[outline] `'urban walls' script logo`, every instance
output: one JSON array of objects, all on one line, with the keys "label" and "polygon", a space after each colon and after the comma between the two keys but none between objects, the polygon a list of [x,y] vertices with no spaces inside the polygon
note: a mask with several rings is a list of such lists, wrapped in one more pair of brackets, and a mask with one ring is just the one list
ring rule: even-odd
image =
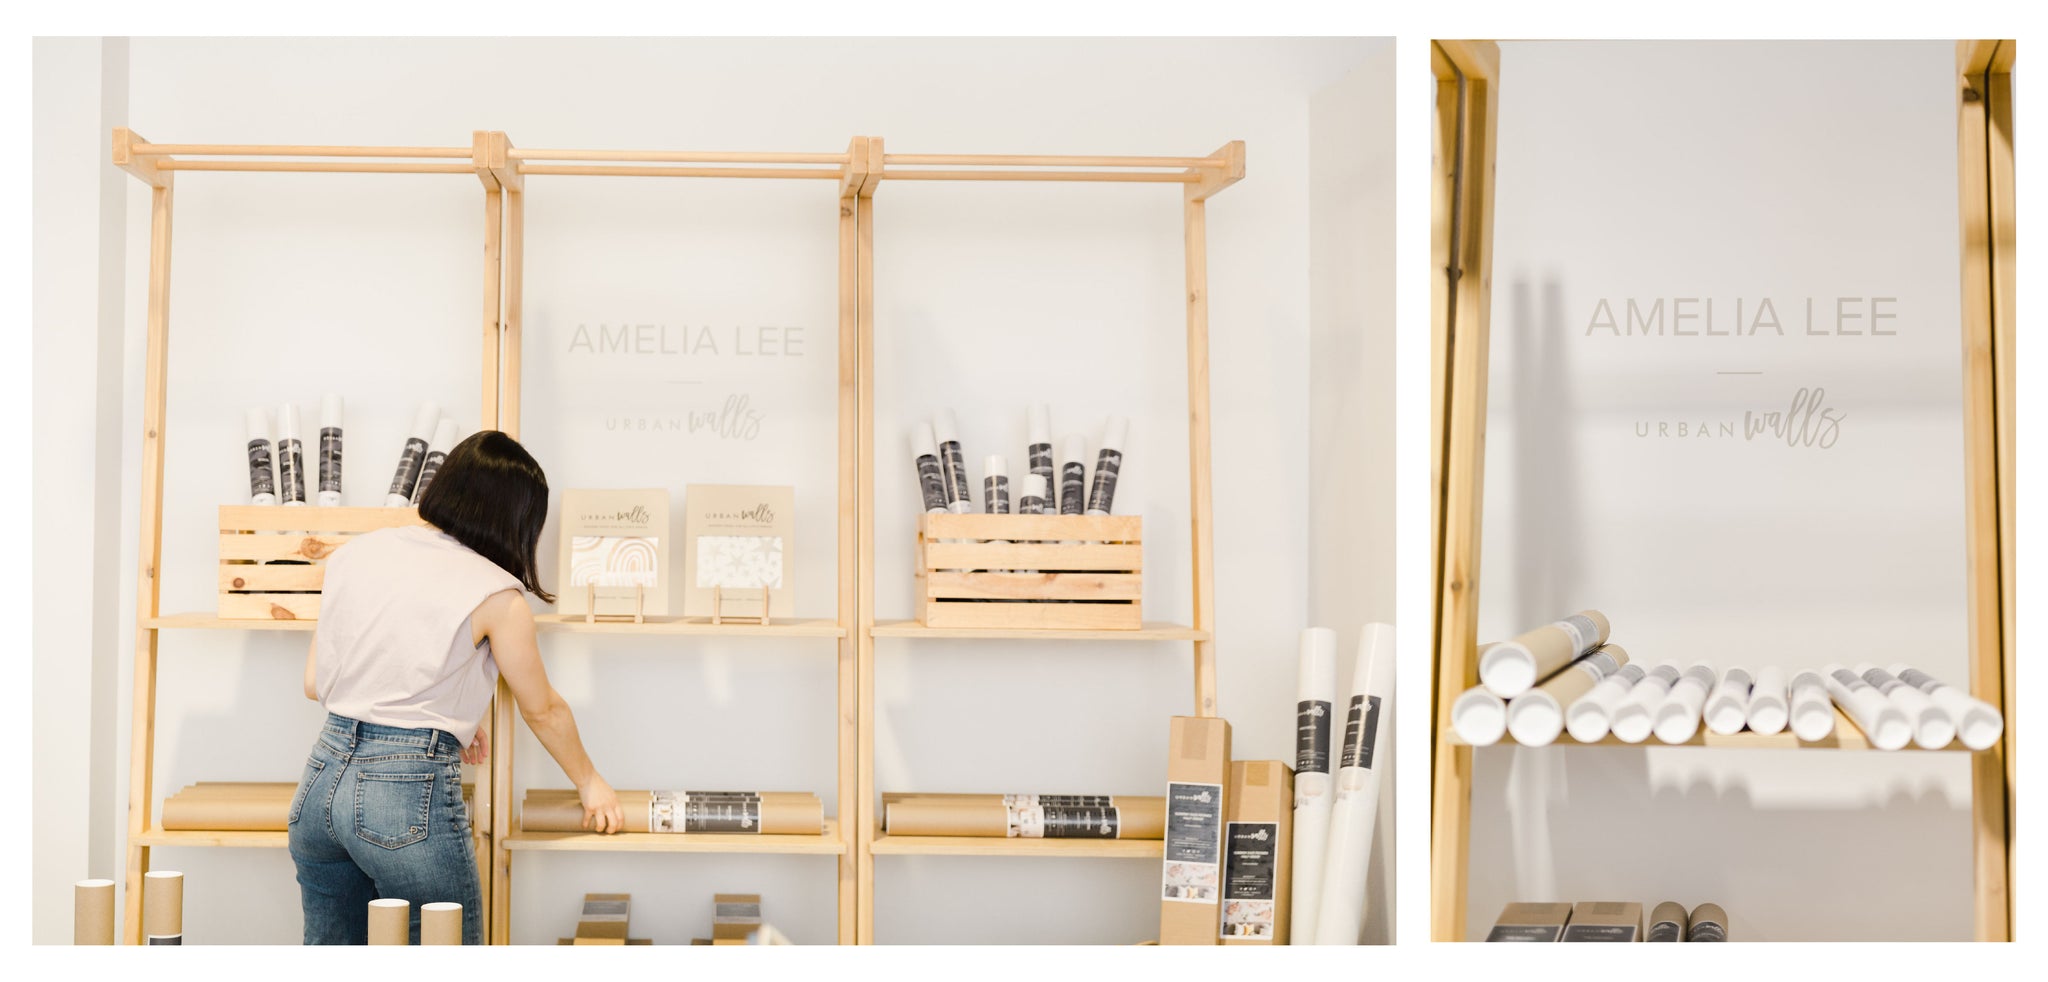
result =
[{"label": "'urban walls' script logo", "polygon": [[[759,325],[751,326],[672,325],[651,323],[578,323],[569,335],[564,353],[573,363],[588,359],[663,359],[662,364],[685,366],[684,371],[702,367],[715,373],[714,359],[729,359],[732,367],[743,365],[793,364],[806,356],[806,332],[802,326]],[[754,393],[742,391],[705,392],[716,384],[715,376],[665,378],[672,387],[657,410],[649,411],[644,400],[603,415],[604,429],[611,432],[667,433],[751,442],[759,437],[768,412],[756,404]]]},{"label": "'urban walls' script logo", "polygon": [[732,523],[741,522],[772,526],[776,518],[775,513],[768,503],[764,502],[749,508],[726,511],[714,511],[707,513],[706,517],[711,521],[719,523]]},{"label": "'urban walls' script logo", "polygon": [[1845,412],[1825,406],[1825,389],[1816,387],[1798,389],[1786,410],[1745,410],[1740,423],[1730,420],[1637,420],[1634,425],[1637,438],[1680,439],[1741,439],[1747,441],[1763,439],[1780,442],[1790,447],[1828,449],[1837,441]]}]

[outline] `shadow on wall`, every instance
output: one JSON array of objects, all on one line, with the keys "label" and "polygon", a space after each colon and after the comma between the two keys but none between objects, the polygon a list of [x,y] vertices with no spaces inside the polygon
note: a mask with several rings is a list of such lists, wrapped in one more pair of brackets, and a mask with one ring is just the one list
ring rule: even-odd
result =
[{"label": "shadow on wall", "polygon": [[[1470,936],[1483,937],[1502,901],[1609,900],[1686,903],[1719,902],[1727,908],[1737,940],[1968,940],[1973,932],[1972,910],[1931,907],[1924,898],[1947,896],[1969,888],[1970,842],[1964,835],[1898,842],[1897,829],[1940,827],[1968,819],[1967,807],[1952,803],[1934,782],[1896,782],[1870,796],[1823,809],[1759,802],[1743,777],[1696,775],[1674,781],[1665,765],[1653,779],[1649,748],[1509,747],[1480,750],[1475,765],[1478,814],[1486,814],[1485,790],[1502,787],[1509,823],[1477,823],[1473,847],[1475,900],[1468,914]],[[1719,853],[1719,861],[1673,865],[1660,856]],[[1897,933],[1902,907],[1921,928],[1908,938]],[[1511,870],[1497,860],[1505,853],[1514,857]],[[1551,813],[1576,820],[1551,823]],[[1873,907],[1890,908],[1885,916],[1873,916]]]},{"label": "shadow on wall", "polygon": [[1587,605],[1586,599],[1572,594],[1582,577],[1580,494],[1578,457],[1572,422],[1575,417],[1574,389],[1562,348],[1571,335],[1565,327],[1561,284],[1553,278],[1543,283],[1540,312],[1528,280],[1516,280],[1511,289],[1508,331],[1513,335],[1516,356],[1509,367],[1507,401],[1514,421],[1509,469],[1495,489],[1510,500],[1512,556],[1524,572],[1514,578],[1518,589],[1509,599],[1511,622],[1518,631],[1556,620]]}]

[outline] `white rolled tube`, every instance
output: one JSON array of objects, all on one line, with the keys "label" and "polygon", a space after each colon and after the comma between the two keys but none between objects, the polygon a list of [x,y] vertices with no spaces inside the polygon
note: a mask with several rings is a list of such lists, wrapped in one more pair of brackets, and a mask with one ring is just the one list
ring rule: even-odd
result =
[{"label": "white rolled tube", "polygon": [[417,505],[445,461],[459,434],[459,430],[454,420],[443,417],[436,426],[412,497],[412,504]]},{"label": "white rolled tube", "polygon": [[1651,668],[1615,708],[1610,719],[1610,732],[1625,743],[1640,743],[1649,737],[1654,727],[1655,712],[1680,678],[1680,671],[1674,664],[1664,663]]},{"label": "white rolled tube", "polygon": [[1344,749],[1335,778],[1336,798],[1333,809],[1323,894],[1314,935],[1316,945],[1354,944],[1363,922],[1366,883],[1380,789],[1380,771],[1374,749],[1385,738],[1390,716],[1382,707],[1390,697],[1395,650],[1392,626],[1376,622],[1365,626],[1356,658]]},{"label": "white rolled tube", "polygon": [[1913,742],[1923,749],[1941,749],[1956,739],[1957,726],[1945,711],[1935,704],[1929,696],[1885,670],[1868,663],[1860,663],[1855,672],[1898,707],[1906,716],[1913,729]]},{"label": "white rolled tube", "polygon": [[1758,669],[1746,704],[1745,717],[1748,728],[1754,732],[1769,735],[1781,732],[1789,720],[1789,713],[1785,677],[1782,669],[1774,665]]},{"label": "white rolled tube", "polygon": [[1829,664],[1821,674],[1835,703],[1862,731],[1872,747],[1882,750],[1898,750],[1911,740],[1913,728],[1905,713],[1860,676],[1840,664]]},{"label": "white rolled tube", "polygon": [[1703,709],[1703,720],[1710,731],[1722,735],[1730,735],[1741,731],[1747,723],[1749,698],[1753,687],[1753,681],[1746,669],[1732,666],[1724,672],[1707,697]]},{"label": "white rolled tube", "polygon": [[1608,735],[1612,712],[1645,675],[1647,671],[1639,664],[1628,664],[1569,706],[1566,711],[1566,728],[1575,741],[1588,744],[1597,743]]},{"label": "white rolled tube", "polygon": [[934,424],[943,476],[947,491],[948,509],[956,513],[967,513],[973,511],[971,485],[964,466],[964,457],[954,414],[950,409],[938,414]]},{"label": "white rolled tube", "polygon": [[1045,403],[1037,403],[1030,406],[1027,413],[1028,421],[1027,463],[1030,474],[1038,476],[1045,484],[1041,496],[1051,502],[1051,506],[1042,509],[1042,513],[1058,513],[1056,487],[1059,479],[1054,461],[1049,408]]},{"label": "white rolled tube", "polygon": [[1292,855],[1292,896],[1290,944],[1313,944],[1321,899],[1330,822],[1334,803],[1332,737],[1336,693],[1335,658],[1336,631],[1312,626],[1303,631],[1300,639]]},{"label": "white rolled tube", "polygon": [[1795,674],[1790,684],[1790,724],[1796,737],[1803,742],[1813,742],[1823,739],[1833,732],[1836,716],[1826,683],[1820,673],[1809,670]]},{"label": "white rolled tube", "polygon": [[1058,513],[1062,515],[1080,515],[1084,513],[1087,486],[1085,444],[1080,438],[1069,436],[1063,443],[1060,465]]},{"label": "white rolled tube", "polygon": [[1660,741],[1669,744],[1680,744],[1691,740],[1700,727],[1702,707],[1716,681],[1712,668],[1704,664],[1695,664],[1685,672],[1657,708],[1654,717],[1653,730]]},{"label": "white rolled tube", "polygon": [[1889,670],[1907,684],[1919,689],[1945,710],[1955,724],[1958,736],[1966,747],[1974,751],[1987,749],[1996,743],[2003,731],[2003,716],[1997,708],[1959,688],[1948,685],[1920,671],[1900,663],[1891,666]]},{"label": "white rolled tube", "polygon": [[395,469],[392,483],[387,490],[386,507],[406,507],[410,505],[434,430],[440,419],[439,409],[434,403],[426,402],[419,408]]},{"label": "white rolled tube", "polygon": [[261,409],[248,409],[245,415],[247,438],[246,451],[249,471],[250,505],[274,505],[277,501],[273,446],[270,421],[267,412]]},{"label": "white rolled tube", "polygon": [[911,450],[915,461],[924,510],[928,513],[947,513],[949,509],[943,470],[933,428],[929,423],[921,422],[912,427]]},{"label": "white rolled tube", "polygon": [[1044,474],[1030,473],[1021,476],[1021,487],[1017,497],[1017,513],[1025,515],[1042,515],[1045,511],[1047,483]]},{"label": "white rolled tube", "polygon": [[1085,513],[1100,516],[1111,514],[1123,459],[1128,427],[1128,418],[1116,415],[1106,423],[1104,439],[1099,451]]},{"label": "white rolled tube", "polygon": [[1473,746],[1489,746],[1495,744],[1505,735],[1507,726],[1507,704],[1483,685],[1477,685],[1461,694],[1454,702],[1451,715],[1453,729],[1464,742]]},{"label": "white rolled tube", "polygon": [[1509,641],[1493,645],[1479,655],[1479,675],[1483,684],[1503,699],[1511,699],[1530,689],[1567,665],[1596,649],[1608,639],[1610,628],[1608,619],[1598,611],[1586,610],[1527,632]]},{"label": "white rolled tube", "polygon": [[1514,698],[1506,706],[1506,726],[1517,742],[1527,746],[1545,746],[1555,741],[1564,728],[1566,707],[1572,705],[1610,676],[1616,674],[1629,658],[1622,646],[1609,644],[1572,663],[1539,686]]},{"label": "white rolled tube", "polygon": [[342,401],[337,394],[329,393],[322,396],[318,457],[318,487],[315,498],[317,504],[326,507],[338,506],[342,503],[343,419]]}]

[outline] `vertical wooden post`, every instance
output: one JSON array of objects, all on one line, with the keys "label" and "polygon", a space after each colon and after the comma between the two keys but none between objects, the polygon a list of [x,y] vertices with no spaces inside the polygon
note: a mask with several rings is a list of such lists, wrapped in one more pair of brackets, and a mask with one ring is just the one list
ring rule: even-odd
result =
[{"label": "vertical wooden post", "polygon": [[2000,744],[1972,756],[1976,936],[1980,941],[2011,939],[2010,788],[2015,732],[2011,678],[2013,531],[2013,395],[2014,209],[2011,70],[2017,53],[2013,40],[1959,41],[1957,85],[1962,298],[1971,687],[1974,695],[2002,708],[2008,721]]},{"label": "vertical wooden post", "polygon": [[[1499,69],[1497,48],[1489,42],[1436,42],[1432,60],[1440,88],[1438,125],[1451,149],[1447,179],[1437,181],[1438,191],[1451,190],[1450,199],[1436,206],[1438,253],[1449,259],[1433,347],[1446,374],[1439,376],[1441,463],[1436,470],[1436,573],[1432,846],[1432,938],[1457,941],[1464,936],[1469,847],[1472,749],[1450,741],[1449,708],[1459,693],[1476,681],[1476,639],[1488,357],[1496,87]],[[1455,98],[1443,98],[1442,86],[1454,86]]]},{"label": "vertical wooden post", "polygon": [[838,861],[837,941],[841,944],[857,944],[861,856],[857,819],[860,797],[868,788],[861,782],[860,721],[861,608],[860,553],[862,378],[860,307],[864,291],[861,275],[858,193],[866,175],[867,141],[855,136],[848,146],[848,163],[836,202],[838,218],[839,424],[838,516],[837,533],[838,586],[837,621],[843,633],[838,644],[837,810],[841,851]]},{"label": "vertical wooden post", "polygon": [[856,627],[858,763],[853,845],[857,861],[856,944],[874,944],[874,859],[872,849],[876,828],[877,791],[874,787],[874,658],[874,461],[873,224],[873,195],[884,172],[885,153],[882,137],[866,138],[866,170],[853,197],[842,202],[852,206],[854,262],[857,284],[856,325],[858,416],[858,516],[858,623]]},{"label": "vertical wooden post", "polygon": [[1216,645],[1214,637],[1214,569],[1208,329],[1209,323],[1206,241],[1206,203],[1209,197],[1243,177],[1245,163],[1244,142],[1235,140],[1211,155],[1227,159],[1230,164],[1187,185],[1184,195],[1184,229],[1188,418],[1193,626],[1205,636],[1193,643],[1194,705],[1197,716],[1217,716]]},{"label": "vertical wooden post", "polygon": [[480,426],[499,429],[502,328],[501,315],[504,192],[494,187],[485,192],[485,237],[481,367],[482,389],[481,393]]},{"label": "vertical wooden post", "polygon": [[[152,623],[159,614],[162,547],[162,509],[172,215],[172,174],[160,171],[151,191],[151,227],[144,385],[137,609],[137,640],[134,666],[124,932],[132,945],[142,943],[141,905],[143,876],[149,868],[151,849],[138,840],[152,828],[155,712],[159,633]],[[119,155],[123,134],[117,132],[115,143]]]}]

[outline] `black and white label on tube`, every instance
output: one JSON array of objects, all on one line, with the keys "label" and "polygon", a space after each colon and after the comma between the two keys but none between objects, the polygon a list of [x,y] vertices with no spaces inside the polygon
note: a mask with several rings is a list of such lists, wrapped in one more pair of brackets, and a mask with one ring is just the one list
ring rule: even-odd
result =
[{"label": "black and white label on tube", "polygon": [[1872,687],[1863,678],[1847,668],[1838,668],[1832,674],[1833,678],[1852,693],[1864,688]]},{"label": "black and white label on tube", "polygon": [[146,945],[173,945],[182,946],[182,934],[178,935],[149,935],[146,939]]},{"label": "black and white label on tube", "polygon": [[1726,942],[1726,929],[1724,925],[1712,920],[1694,921],[1691,927],[1690,934],[1687,940],[1691,942]]},{"label": "black and white label on tube", "polygon": [[752,923],[760,921],[762,917],[761,906],[758,901],[742,902],[734,901],[714,902],[714,924],[727,923]]},{"label": "black and white label on tube", "polygon": [[924,509],[929,512],[946,510],[947,502],[945,482],[939,459],[935,454],[926,454],[918,457],[916,462]]},{"label": "black and white label on tube", "polygon": [[1005,794],[1003,798],[1005,805],[1071,806],[1082,807],[1110,807],[1114,802],[1113,796],[1105,795],[1014,794]]},{"label": "black and white label on tube", "polygon": [[1077,838],[1116,839],[1119,831],[1118,808],[1103,806],[1056,804],[1041,804],[1032,809],[1037,812],[1041,838]]},{"label": "black and white label on tube", "polygon": [[1893,689],[1903,685],[1903,681],[1878,668],[1871,668],[1862,674],[1861,678],[1880,692],[1888,697]]},{"label": "black and white label on tube", "polygon": [[1381,705],[1381,697],[1354,695],[1348,712],[1340,768],[1353,767],[1371,768],[1376,741],[1378,717]]},{"label": "black and white label on tube", "polygon": [[1585,652],[1599,643],[1598,627],[1590,618],[1576,614],[1557,621],[1553,625],[1565,631],[1571,637],[1574,653]]},{"label": "black and white label on tube", "polygon": [[1076,461],[1069,461],[1062,466],[1060,478],[1060,496],[1058,513],[1064,515],[1080,515],[1084,513],[1086,484],[1086,467],[1084,463]]},{"label": "black and white label on tube", "polygon": [[427,440],[416,437],[406,439],[388,494],[409,499],[417,483],[428,447]]},{"label": "black and white label on tube", "polygon": [[1087,512],[1111,513],[1123,453],[1116,449],[1104,448],[1099,455],[1087,505]]},{"label": "black and white label on tube", "polygon": [[701,797],[696,795],[690,795],[685,798],[683,816],[683,831],[690,833],[757,833],[761,831],[760,801],[756,798]]},{"label": "black and white label on tube", "polygon": [[416,505],[424,495],[446,458],[446,452],[431,449],[426,455],[423,461],[420,474],[413,493],[413,500]]},{"label": "black and white label on tube", "polygon": [[278,492],[280,502],[287,503],[297,502],[302,503],[306,500],[303,470],[303,455],[300,441],[296,439],[286,439],[278,443]]},{"label": "black and white label on tube", "polygon": [[1570,924],[1565,927],[1561,940],[1565,942],[1632,942],[1636,940],[1637,926],[1629,924],[1618,925],[1606,924]]},{"label": "black and white label on tube", "polygon": [[337,494],[341,493],[342,467],[342,430],[338,427],[325,427],[320,430],[318,470],[319,491]]},{"label": "black and white label on tube", "polygon": [[984,481],[986,511],[991,514],[1009,514],[1011,510],[1011,500],[1007,477],[1001,476],[987,476]]},{"label": "black and white label on tube", "polygon": [[1573,667],[1585,672],[1597,682],[1619,671],[1620,667],[1610,653],[1602,650],[1579,660],[1573,663]]},{"label": "black and white label on tube", "polygon": [[1485,941],[1490,942],[1557,942],[1561,927],[1557,925],[1495,925],[1490,931]]},{"label": "black and white label on tube", "polygon": [[968,476],[965,470],[961,445],[957,440],[940,444],[940,452],[943,479],[948,490],[949,503],[961,503],[970,506],[972,498]]},{"label": "black and white label on tube", "polygon": [[1165,804],[1166,820],[1161,896],[1163,900],[1216,905],[1219,899],[1223,824],[1223,788],[1222,784],[1169,782]]},{"label": "black and white label on tube", "polygon": [[1297,774],[1331,772],[1330,747],[1333,707],[1330,702],[1319,700],[1298,701],[1297,718]]},{"label": "black and white label on tube", "polygon": [[1684,942],[1683,928],[1677,921],[1667,920],[1654,921],[1649,927],[1646,936],[1646,942]]},{"label": "black and white label on tube", "polygon": [[249,440],[247,445],[250,487],[250,494],[253,499],[263,495],[275,495],[275,486],[271,443],[266,439]]},{"label": "black and white label on tube", "polygon": [[1932,695],[1935,691],[1946,687],[1942,682],[1916,669],[1906,668],[1898,676],[1902,681],[1926,694]]}]

